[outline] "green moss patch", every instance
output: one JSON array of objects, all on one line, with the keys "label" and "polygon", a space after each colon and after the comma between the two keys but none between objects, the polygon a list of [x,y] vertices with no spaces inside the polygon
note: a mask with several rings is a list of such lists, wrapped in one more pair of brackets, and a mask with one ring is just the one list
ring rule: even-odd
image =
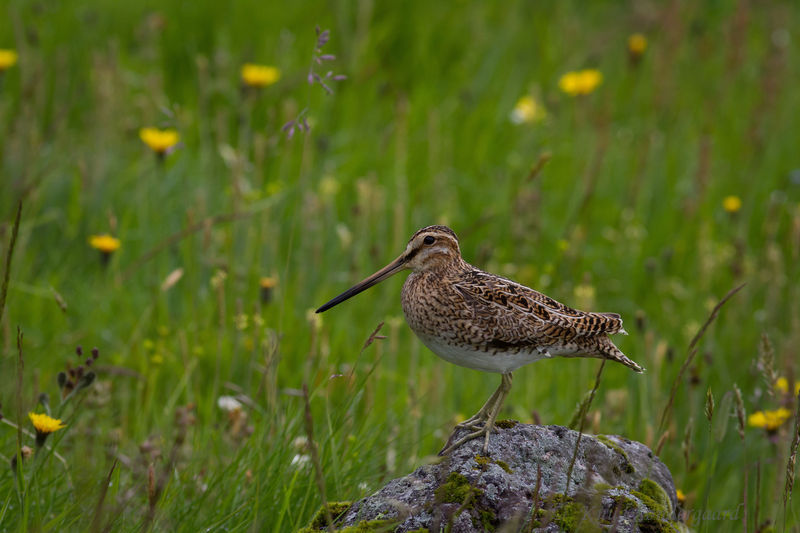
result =
[{"label": "green moss patch", "polygon": [[510,474],[514,471],[509,467],[507,463],[501,460],[494,460],[489,457],[484,456],[480,455],[476,455],[474,458],[478,466],[475,468],[485,471],[489,464],[495,463],[502,468],[506,472]]},{"label": "green moss patch", "polygon": [[663,518],[670,516],[671,503],[664,489],[657,483],[650,479],[644,478],[636,491],[630,492],[645,504],[652,512]]},{"label": "green moss patch", "polygon": [[[471,485],[465,476],[456,472],[451,472],[445,482],[435,490],[435,502],[439,504],[448,503],[461,504],[461,511],[466,511],[471,517],[474,526],[485,531],[494,531],[498,523],[494,510],[479,508],[479,498],[483,495],[483,491]],[[491,459],[476,455],[476,462],[484,467],[491,463]]]},{"label": "green moss patch", "polygon": [[373,533],[393,531],[398,522],[397,520],[384,520],[361,521],[357,525],[351,526],[338,530],[338,533]]},{"label": "green moss patch", "polygon": [[679,530],[673,526],[671,522],[663,519],[654,513],[647,513],[638,521],[638,526],[641,532],[646,533],[677,533]]},{"label": "green moss patch", "polygon": [[624,512],[628,510],[637,508],[638,506],[636,501],[622,494],[612,495],[612,498],[615,504],[615,507],[619,509],[620,513]]},{"label": "green moss patch", "polygon": [[495,426],[502,429],[509,429],[514,428],[517,424],[518,426],[519,422],[515,420],[507,419],[502,419],[504,420],[499,420],[495,422]]},{"label": "green moss patch", "polygon": [[[625,450],[612,440],[604,435],[598,435],[594,437],[600,442],[621,456],[623,460],[622,470],[629,474],[633,474],[635,470]],[[616,467],[613,472],[618,473]]]},{"label": "green moss patch", "polygon": [[[301,529],[298,533],[302,533],[327,529],[327,521],[325,509],[325,506],[321,506],[317,513],[315,514],[310,523],[306,528]],[[328,502],[327,507],[334,522],[334,523],[351,507],[352,503],[351,501],[343,501],[341,502]]]},{"label": "green moss patch", "polygon": [[[382,519],[378,520],[362,521],[355,525],[342,528],[336,528],[337,533],[376,533],[392,531],[400,522],[396,519]],[[296,533],[315,533],[319,531],[327,531],[327,520],[324,506],[322,506],[311,521],[307,527],[301,529]],[[335,525],[336,521],[343,516],[351,506],[352,502],[345,501],[341,502],[329,502],[327,506]]]},{"label": "green moss patch", "polygon": [[466,477],[456,472],[451,472],[448,477],[445,483],[438,487],[435,491],[435,501],[438,503],[455,503],[462,504],[471,496],[476,498],[484,493],[481,490],[471,486]]},{"label": "green moss patch", "polygon": [[506,462],[505,462],[501,460],[496,460],[495,463],[499,466],[505,471],[510,474],[514,472],[513,471]]},{"label": "green moss patch", "polygon": [[473,519],[473,525],[480,528],[484,531],[495,531],[498,522],[495,513],[489,509],[480,509],[477,513],[477,517]]},{"label": "green moss patch", "polygon": [[652,498],[658,505],[666,510],[671,507],[671,502],[665,490],[656,482],[648,478],[644,478],[639,485],[638,491]]},{"label": "green moss patch", "polygon": [[601,493],[606,492],[614,487],[606,483],[598,482],[593,485],[593,488],[596,492]]},{"label": "green moss patch", "polygon": [[474,458],[479,467],[485,467],[492,463],[492,461],[490,457],[480,455],[476,455],[475,458]]},{"label": "green moss patch", "polygon": [[602,531],[600,524],[593,521],[592,517],[588,515],[586,507],[580,503],[574,501],[565,504],[554,513],[553,522],[559,526],[566,533],[578,532],[583,533],[593,533]]}]

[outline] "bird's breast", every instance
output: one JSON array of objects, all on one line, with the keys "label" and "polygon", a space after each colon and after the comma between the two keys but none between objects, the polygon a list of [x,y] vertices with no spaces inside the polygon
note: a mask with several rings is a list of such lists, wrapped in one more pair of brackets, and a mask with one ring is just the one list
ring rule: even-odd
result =
[{"label": "bird's breast", "polygon": [[405,317],[411,329],[423,343],[438,356],[454,364],[488,372],[504,373],[512,371],[526,364],[549,356],[546,352],[539,351],[533,346],[521,349],[507,350],[499,349],[489,344],[489,332],[475,317],[474,313],[459,292],[445,281],[437,278],[431,273],[412,273],[405,282],[401,295],[402,305]]},{"label": "bird's breast", "polygon": [[404,314],[408,324],[417,335],[436,336],[442,335],[447,336],[453,329],[460,316],[463,303],[457,301],[458,294],[433,272],[418,273],[413,271],[408,277],[401,292],[401,301]]}]

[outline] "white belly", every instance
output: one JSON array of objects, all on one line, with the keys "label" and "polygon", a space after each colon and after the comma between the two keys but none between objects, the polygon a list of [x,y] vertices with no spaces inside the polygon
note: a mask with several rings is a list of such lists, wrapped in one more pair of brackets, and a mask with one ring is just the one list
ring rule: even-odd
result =
[{"label": "white belly", "polygon": [[439,337],[417,335],[420,339],[430,350],[443,359],[457,365],[487,372],[500,373],[508,373],[537,360],[550,357],[550,353],[537,351],[522,351],[518,353],[508,353],[500,352],[494,353],[476,350],[467,346],[452,345]]}]

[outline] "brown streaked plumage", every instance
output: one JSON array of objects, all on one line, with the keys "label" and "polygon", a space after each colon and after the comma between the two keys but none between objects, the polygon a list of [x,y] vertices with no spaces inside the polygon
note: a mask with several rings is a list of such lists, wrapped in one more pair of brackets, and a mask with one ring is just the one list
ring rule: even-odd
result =
[{"label": "brown streaked plumage", "polygon": [[411,238],[403,254],[388,265],[319,308],[317,312],[323,312],[402,270],[412,270],[402,289],[402,307],[409,326],[425,345],[442,358],[455,364],[484,371],[502,373],[501,385],[476,415],[457,426],[475,431],[441,451],[445,455],[466,441],[485,435],[484,453],[488,453],[489,436],[501,406],[511,387],[512,372],[523,365],[552,356],[602,358],[617,361],[637,372],[643,372],[642,368],[623,354],[607,335],[619,333],[626,334],[619,314],[586,312],[570,308],[541,293],[507,279],[481,271],[463,261],[455,232],[445,226],[428,226],[417,231]]}]

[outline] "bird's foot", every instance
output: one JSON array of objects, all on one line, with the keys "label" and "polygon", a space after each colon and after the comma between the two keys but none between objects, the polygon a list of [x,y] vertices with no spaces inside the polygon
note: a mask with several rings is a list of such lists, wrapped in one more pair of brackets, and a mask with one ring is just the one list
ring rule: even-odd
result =
[{"label": "bird's foot", "polygon": [[[501,407],[511,387],[512,377],[511,373],[503,374],[501,384],[480,410],[473,416],[457,425],[450,437],[446,446],[439,454],[441,456],[450,454],[454,450],[463,444],[469,441],[484,436],[483,455],[488,456],[489,438],[495,427],[495,422]],[[459,429],[465,429],[473,431],[450,445],[450,443]]]},{"label": "bird's foot", "polygon": [[[469,426],[456,426],[456,430],[448,441],[448,445],[438,453],[439,456],[443,456],[448,455],[463,444],[472,440],[482,437],[484,437],[484,444],[482,452],[482,455],[488,456],[489,437],[494,429],[494,424],[489,425],[487,420],[487,423],[480,425],[477,424]],[[449,442],[458,429],[473,429],[475,430],[451,444]]]},{"label": "bird's foot", "polygon": [[488,419],[485,415],[483,416],[476,415],[455,425],[453,433],[460,429],[464,429],[475,430],[481,429],[485,424]]}]

